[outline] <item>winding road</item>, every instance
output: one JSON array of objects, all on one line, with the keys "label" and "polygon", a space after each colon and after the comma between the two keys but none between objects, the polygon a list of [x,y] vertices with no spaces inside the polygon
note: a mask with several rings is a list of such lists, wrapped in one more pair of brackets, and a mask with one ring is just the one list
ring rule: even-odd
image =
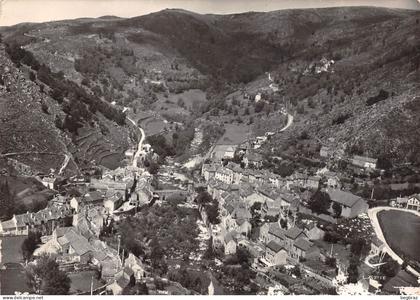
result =
[{"label": "winding road", "polygon": [[67,166],[70,160],[70,156],[68,154],[64,154],[65,156],[63,164],[60,169],[58,174],[61,175]]},{"label": "winding road", "polygon": [[139,127],[135,121],[128,117],[127,118],[134,126],[138,128],[141,134],[141,136],[140,140],[138,144],[138,148],[133,158],[133,162],[132,165],[133,167],[137,167],[138,158],[139,158],[142,152],[142,149],[143,143],[146,137],[144,130],[140,127]]},{"label": "winding road", "polygon": [[[368,215],[370,219],[375,232],[377,236],[384,244],[384,252],[388,253],[390,257],[391,257],[395,260],[400,264],[404,263],[403,262],[403,259],[396,254],[391,248],[387,242],[382,231],[382,229],[379,223],[377,215],[380,211],[395,210],[396,210],[413,213],[420,217],[420,213],[415,211],[405,209],[389,207],[375,207],[368,210]],[[419,278],[420,278],[420,273],[415,270],[410,266],[407,266],[407,270]]]},{"label": "winding road", "polygon": [[279,130],[279,132],[282,132],[289,128],[292,125],[294,118],[291,114],[287,113],[286,113],[288,118],[287,121],[287,122],[286,126]]}]

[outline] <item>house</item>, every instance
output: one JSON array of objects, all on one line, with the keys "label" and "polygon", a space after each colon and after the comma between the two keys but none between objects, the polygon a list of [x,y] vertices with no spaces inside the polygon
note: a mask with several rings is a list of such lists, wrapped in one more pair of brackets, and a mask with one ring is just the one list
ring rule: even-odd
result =
[{"label": "house", "polygon": [[378,159],[367,157],[355,155],[351,161],[352,164],[359,167],[367,169],[376,169]]},{"label": "house", "polygon": [[223,241],[224,251],[225,255],[229,255],[236,254],[237,245],[236,240],[236,234],[238,234],[234,231],[231,231],[226,234]]},{"label": "house", "polygon": [[412,210],[419,212],[420,210],[420,194],[416,194],[409,197],[407,203],[407,209]]},{"label": "house", "polygon": [[284,244],[285,248],[289,250],[293,249],[293,245],[296,241],[297,239],[302,238],[306,240],[308,239],[308,238],[305,232],[301,229],[297,227],[292,227],[290,228],[284,232]]},{"label": "house", "polygon": [[131,269],[135,278],[136,282],[140,282],[144,278],[146,277],[146,273],[145,268],[143,264],[140,259],[135,256],[134,254],[130,253],[124,263],[125,267]]},{"label": "house", "polygon": [[211,178],[214,178],[216,170],[216,166],[212,164],[203,164],[201,174],[204,178],[207,183]]},{"label": "house", "polygon": [[244,163],[246,168],[254,168],[258,169],[262,167],[263,163],[263,156],[260,154],[253,151],[249,151],[251,152],[246,153],[243,158],[243,163]]},{"label": "house", "polygon": [[15,214],[12,219],[5,221],[1,222],[1,226],[0,235],[3,236],[11,236],[28,235],[29,229],[29,225],[21,221],[18,221],[18,219]]},{"label": "house", "polygon": [[86,193],[83,198],[83,202],[88,205],[97,205],[101,204],[104,200],[104,196],[103,192],[95,191],[91,191],[87,193]]},{"label": "house", "polygon": [[378,255],[382,252],[384,251],[385,245],[377,236],[374,236],[372,239],[370,247],[370,253],[374,255]]},{"label": "house", "polygon": [[57,178],[53,177],[43,177],[41,180],[42,184],[49,189],[53,190],[57,189]]},{"label": "house", "polygon": [[123,291],[132,281],[134,277],[133,271],[129,268],[125,267],[115,275],[115,279],[113,283],[112,283],[106,287],[106,290],[112,292],[113,295],[121,295]]},{"label": "house", "polygon": [[[267,243],[273,240],[280,245],[285,245],[285,231],[280,225],[277,221],[272,223],[268,223],[268,227],[267,234],[266,236],[262,235],[261,239],[262,239],[264,243]],[[266,232],[260,232],[264,234]]]},{"label": "house", "polygon": [[236,145],[225,145],[221,144],[219,145],[215,145],[211,151],[210,156],[211,159],[216,160],[230,159],[234,158],[234,156],[236,149]]},{"label": "house", "polygon": [[224,183],[229,184],[233,184],[234,178],[234,174],[232,170],[225,168],[221,167],[216,170],[214,178],[217,180],[221,181]]},{"label": "house", "polygon": [[321,178],[317,176],[310,176],[306,179],[305,186],[305,187],[313,189],[318,189],[320,180]]},{"label": "house", "polygon": [[320,150],[320,156],[324,158],[328,158],[332,157],[334,153],[333,153],[332,149],[328,148],[330,147],[322,146]]},{"label": "house", "polygon": [[342,185],[340,179],[335,172],[332,172],[328,171],[323,174],[326,180],[326,186],[329,188],[337,189],[341,189]]},{"label": "house", "polygon": [[134,149],[129,149],[125,151],[125,157],[129,159],[132,159],[134,156],[136,152]]},{"label": "house", "polygon": [[72,211],[71,207],[69,205],[60,203],[55,203],[52,205],[35,213],[27,213],[18,215],[14,215],[12,219],[1,223],[1,235],[28,235],[30,230],[34,230],[38,231],[43,235],[49,235],[57,227],[64,226],[67,221],[71,221]]},{"label": "house", "polygon": [[285,265],[287,262],[288,254],[286,250],[280,245],[274,241],[270,241],[266,246],[266,250],[265,259],[273,266],[281,265]]},{"label": "house", "polygon": [[396,200],[396,202],[395,202],[398,207],[407,207],[408,199],[408,197],[397,197]]},{"label": "house", "polygon": [[348,192],[336,189],[326,189],[326,193],[327,192],[332,202],[332,204],[329,210],[332,214],[333,212],[332,206],[334,202],[341,204],[342,208],[341,216],[347,218],[352,218],[364,213],[366,213],[369,207],[366,201],[360,197]]},{"label": "house", "polygon": [[79,208],[80,202],[81,204],[81,199],[78,197],[73,197],[70,199],[70,203],[69,203],[71,208],[77,213]]},{"label": "house", "polygon": [[250,207],[255,203],[260,203],[262,204],[266,202],[266,198],[262,195],[260,193],[254,192],[253,193],[249,195],[244,198],[244,202]]},{"label": "house", "polygon": [[305,259],[312,259],[319,258],[320,256],[320,249],[312,242],[304,238],[299,238],[294,241],[291,251],[290,252],[290,253],[292,257],[298,260]]},{"label": "house", "polygon": [[243,203],[237,202],[233,203],[229,202],[225,202],[221,208],[221,212],[222,226],[226,232],[230,232],[234,230],[238,233],[243,235],[248,236],[251,231],[252,226],[251,225],[250,220],[252,216],[248,210]]},{"label": "house", "polygon": [[113,193],[109,193],[106,197],[103,203],[103,205],[106,209],[108,211],[106,212],[111,214],[123,204],[124,200],[123,196],[121,193],[117,192]]},{"label": "house", "polygon": [[310,224],[305,224],[304,227],[304,231],[309,240],[319,240],[323,239],[324,235],[325,235],[325,231],[318,227],[315,222],[311,222]]},{"label": "house", "polygon": [[281,211],[281,203],[280,201],[266,200],[263,204],[261,210],[261,216],[265,218],[266,217],[275,217],[279,215]]},{"label": "house", "polygon": [[77,232],[75,228],[70,227],[62,230],[56,230],[55,237],[57,241],[60,246],[60,252],[64,255],[60,259],[61,262],[78,262],[83,264],[87,264],[91,259],[93,255],[94,249],[90,244],[88,240]]}]

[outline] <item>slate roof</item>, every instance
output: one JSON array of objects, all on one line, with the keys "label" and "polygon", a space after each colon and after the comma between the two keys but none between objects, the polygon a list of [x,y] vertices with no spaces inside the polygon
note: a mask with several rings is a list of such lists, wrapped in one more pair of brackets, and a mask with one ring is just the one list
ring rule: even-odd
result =
[{"label": "slate roof", "polygon": [[269,224],[269,234],[271,234],[281,239],[285,239],[285,230],[281,228],[279,224],[276,222],[274,222]]},{"label": "slate roof", "polygon": [[336,202],[343,205],[347,207],[353,207],[359,200],[363,200],[363,199],[349,192],[344,191],[336,189],[327,189],[326,191],[330,197],[330,199],[334,202]]},{"label": "slate roof", "polygon": [[235,241],[235,238],[237,234],[237,232],[233,230],[233,231],[228,232],[225,236],[224,239],[224,240],[226,244],[230,242],[231,241]]},{"label": "slate roof", "polygon": [[73,230],[71,230],[66,233],[62,237],[58,238],[58,241],[61,246],[68,244],[70,244],[70,245],[78,255],[82,255],[90,251],[94,251],[93,247],[91,246],[86,238],[80,235]]},{"label": "slate roof", "polygon": [[376,164],[377,163],[377,159],[368,157],[360,156],[355,155],[354,157],[353,155],[353,159],[356,160],[362,161],[365,162],[372,163]]},{"label": "slate roof", "polygon": [[233,218],[236,219],[251,219],[252,217],[251,213],[245,207],[241,205],[237,205],[232,213],[231,213]]},{"label": "slate roof", "polygon": [[84,200],[87,202],[93,202],[100,201],[104,199],[104,197],[102,193],[98,191],[92,191],[86,194],[85,193]]},{"label": "slate roof", "polygon": [[14,220],[10,219],[12,220],[9,220],[1,222],[1,227],[4,229],[2,230],[6,230],[15,229],[16,228],[16,224],[15,224]]},{"label": "slate roof", "polygon": [[285,232],[285,236],[286,236],[291,239],[294,240],[300,235],[303,233],[304,234],[303,230],[297,227],[292,227]]},{"label": "slate roof", "polygon": [[276,253],[278,253],[282,248],[283,250],[283,247],[273,240],[271,241],[267,244],[267,248],[268,248],[275,252]]},{"label": "slate roof", "polygon": [[304,251],[308,251],[313,245],[313,243],[308,240],[307,240],[303,238],[299,238],[294,242],[294,246],[295,246],[300,249]]}]

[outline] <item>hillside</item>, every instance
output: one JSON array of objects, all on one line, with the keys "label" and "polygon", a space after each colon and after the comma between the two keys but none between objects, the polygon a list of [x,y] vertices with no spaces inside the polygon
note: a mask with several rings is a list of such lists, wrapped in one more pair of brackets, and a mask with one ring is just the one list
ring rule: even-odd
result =
[{"label": "hillside", "polygon": [[[272,144],[264,148],[280,154],[313,157],[321,145],[343,148],[348,152],[387,157],[399,162],[405,161],[419,163],[418,152],[420,145],[417,139],[420,123],[417,112],[419,105],[419,88],[420,36],[420,12],[364,7],[280,11],[229,15],[202,15],[180,10],[169,10],[129,19],[108,17],[33,24],[23,24],[0,29],[9,53],[3,51],[0,56],[9,65],[12,58],[16,64],[8,68],[22,75],[22,81],[37,91],[25,100],[44,117],[27,123],[52,140],[43,142],[23,129],[23,133],[36,140],[23,141],[18,146],[12,135],[5,134],[6,142],[2,146],[1,153],[28,147],[58,153],[71,153],[76,165],[86,165],[93,160],[97,163],[115,167],[124,150],[129,147],[129,129],[123,120],[128,112],[142,122],[147,134],[164,133],[168,143],[173,143],[177,154],[188,150],[188,142],[194,138],[192,132],[182,128],[198,128],[223,127],[234,136],[240,130],[244,138],[251,133],[255,135],[283,127],[285,120],[279,112],[284,107],[295,116],[293,126],[285,132],[274,136]],[[223,130],[204,130],[204,141],[218,139]],[[182,143],[175,144],[172,133],[186,136]],[[21,47],[25,53],[16,56],[12,50]],[[258,92],[264,100],[257,103],[252,100]],[[6,92],[2,99],[13,99],[13,92]],[[332,61],[331,68],[319,68],[327,61]],[[22,95],[22,87],[16,86],[18,97]],[[15,123],[8,124],[6,132],[10,132]],[[15,108],[24,113],[24,104]],[[49,113],[41,113],[43,106]],[[265,72],[270,72],[270,81]]]}]

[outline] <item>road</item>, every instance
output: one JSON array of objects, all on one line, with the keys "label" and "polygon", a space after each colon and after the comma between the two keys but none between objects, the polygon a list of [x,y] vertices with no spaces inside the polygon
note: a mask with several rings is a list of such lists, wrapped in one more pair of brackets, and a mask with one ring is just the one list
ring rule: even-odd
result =
[{"label": "road", "polygon": [[291,114],[287,113],[287,117],[288,117],[286,126],[284,127],[280,130],[278,131],[281,132],[282,132],[289,128],[292,125],[294,118]]},{"label": "road", "polygon": [[[413,213],[420,217],[420,213],[410,210],[398,208],[388,207],[375,207],[368,210],[368,215],[371,221],[373,227],[378,238],[383,242],[385,246],[384,248],[384,252],[388,253],[390,257],[391,257],[395,260],[400,264],[404,263],[403,262],[403,259],[396,254],[391,248],[387,242],[385,238],[381,228],[377,217],[377,213],[381,211],[388,210],[396,210]],[[407,266],[407,270],[419,278],[420,278],[420,273],[415,270],[410,266]]]},{"label": "road", "polygon": [[60,169],[58,174],[61,175],[67,166],[70,160],[70,156],[68,154],[64,154],[65,156],[65,157],[62,167]]},{"label": "road", "polygon": [[128,117],[127,118],[134,126],[138,128],[141,134],[141,136],[140,140],[138,144],[138,148],[133,158],[133,162],[132,165],[133,167],[137,167],[138,158],[140,157],[142,150],[143,143],[146,137],[144,130],[140,127],[139,127],[135,121]]}]

